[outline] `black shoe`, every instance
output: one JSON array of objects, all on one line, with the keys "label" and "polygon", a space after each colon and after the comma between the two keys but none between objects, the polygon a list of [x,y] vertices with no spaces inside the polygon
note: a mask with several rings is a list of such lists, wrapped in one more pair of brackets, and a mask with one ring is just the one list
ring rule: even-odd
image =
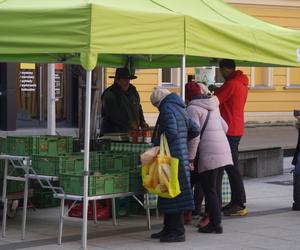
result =
[{"label": "black shoe", "polygon": [[151,234],[150,238],[151,237],[153,239],[159,239],[164,236],[167,235],[167,234],[168,233],[163,230],[157,233]]},{"label": "black shoe", "polygon": [[233,203],[230,202],[230,204],[229,202],[226,206],[222,207],[222,211],[224,212],[228,210],[232,207]]},{"label": "black shoe", "polygon": [[160,242],[165,243],[181,242],[185,242],[185,234],[179,235],[174,234],[170,233],[172,234],[168,234],[160,238]]},{"label": "black shoe", "polygon": [[245,206],[241,206],[233,204],[227,209],[228,210],[223,211],[224,216],[246,216],[248,215],[248,211],[246,207]]},{"label": "black shoe", "polygon": [[300,211],[300,203],[293,203],[292,210],[296,211]]},{"label": "black shoe", "polygon": [[210,223],[204,227],[198,229],[198,232],[201,233],[211,233],[222,234],[223,232],[223,228],[221,224],[217,225],[216,226]]},{"label": "black shoe", "polygon": [[200,216],[200,212],[197,210],[193,210],[192,213],[193,218],[195,216]]}]

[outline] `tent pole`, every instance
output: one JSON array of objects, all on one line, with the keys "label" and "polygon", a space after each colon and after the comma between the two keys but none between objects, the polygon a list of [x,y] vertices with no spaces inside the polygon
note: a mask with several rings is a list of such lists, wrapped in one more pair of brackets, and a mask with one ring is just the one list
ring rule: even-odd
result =
[{"label": "tent pole", "polygon": [[91,90],[92,72],[87,70],[86,75],[86,90],[85,111],[85,117],[84,138],[84,162],[83,183],[84,187],[83,191],[83,214],[82,235],[82,249],[86,250],[87,248],[87,223],[88,203],[89,199],[88,198],[88,184],[89,178],[88,180],[89,170],[89,150],[90,142],[89,144],[90,138],[90,127],[91,105]]},{"label": "tent pole", "polygon": [[184,103],[185,101],[185,91],[186,75],[186,55],[183,55],[182,58],[181,75],[181,86],[180,91],[181,97]]},{"label": "tent pole", "polygon": [[100,93],[102,94],[104,92],[105,88],[105,68],[103,67],[101,67],[101,78],[100,76],[101,82],[101,86]]},{"label": "tent pole", "polygon": [[55,64],[48,64],[48,104],[47,123],[47,131],[48,135],[56,135],[56,122],[55,103]]}]

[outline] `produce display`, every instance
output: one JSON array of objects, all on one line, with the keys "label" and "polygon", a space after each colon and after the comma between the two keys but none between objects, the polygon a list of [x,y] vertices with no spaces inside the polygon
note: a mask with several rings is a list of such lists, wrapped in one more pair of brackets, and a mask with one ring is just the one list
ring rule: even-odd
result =
[{"label": "produce display", "polygon": [[[144,153],[141,157],[142,162],[150,163],[147,169],[147,178],[144,184],[146,186],[154,188],[158,191],[163,192],[168,190],[170,183],[170,164],[165,157],[156,158],[160,147],[153,147],[149,144],[118,143],[105,140],[91,140],[91,146],[94,151],[90,152],[89,187],[89,196],[125,192],[140,192],[144,191],[139,163],[140,154]],[[60,183],[55,184],[63,187],[66,194],[83,195],[83,181],[84,155],[78,140],[71,137],[49,136],[24,136],[18,137],[0,138],[0,154],[25,155],[31,156],[32,160],[32,167],[38,175],[42,175],[59,176]],[[44,204],[45,207],[58,205],[58,203],[50,199],[51,195],[49,192],[42,192],[40,189],[36,194],[36,201],[44,201],[41,203],[46,203],[49,198],[49,204]],[[22,192],[25,184],[10,180],[7,189],[7,193]],[[227,175],[224,175],[223,184],[223,202],[226,202],[230,196],[230,188]],[[21,169],[15,169],[9,164],[8,174],[18,176],[25,175]],[[4,161],[0,161],[0,179],[2,181],[4,166]],[[43,204],[39,204],[38,207],[43,207]],[[0,182],[0,185],[2,189],[2,182]]]},{"label": "produce display", "polygon": [[[33,170],[39,175],[58,176],[60,181],[57,185],[61,186],[66,194],[83,195],[83,181],[84,157],[79,140],[64,136],[11,136],[6,138],[0,138],[0,153],[5,153],[13,155],[18,155],[31,156]],[[149,144],[111,143],[107,140],[98,140],[91,140],[91,144],[93,152],[90,152],[89,167],[89,190],[88,192],[90,196],[125,192],[138,192],[143,190],[141,176],[140,168],[138,168],[139,160],[139,156],[145,149],[149,148]],[[1,172],[4,168],[0,167],[0,178],[2,179],[3,173]],[[24,175],[22,169],[20,175]],[[5,161],[0,161],[1,165]],[[10,183],[16,183],[15,181]]]}]

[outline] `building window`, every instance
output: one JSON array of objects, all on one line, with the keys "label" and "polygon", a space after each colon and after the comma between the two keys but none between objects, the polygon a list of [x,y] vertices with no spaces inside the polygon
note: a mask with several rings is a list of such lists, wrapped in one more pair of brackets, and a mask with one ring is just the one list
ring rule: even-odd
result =
[{"label": "building window", "polygon": [[286,68],[286,87],[287,89],[300,88],[300,68]]},{"label": "building window", "polygon": [[163,68],[162,71],[162,83],[171,84],[172,82],[172,69],[170,68]]},{"label": "building window", "polygon": [[180,83],[180,69],[176,68],[163,68],[159,70],[159,84],[160,86],[169,87],[178,87]]},{"label": "building window", "polygon": [[250,87],[254,89],[268,89],[273,88],[273,69],[270,67],[251,67],[250,72]]},{"label": "building window", "polygon": [[219,67],[215,67],[215,81],[216,85],[220,85],[220,86],[224,84],[225,80],[221,73],[219,69]]},{"label": "building window", "polygon": [[220,72],[218,67],[213,66],[211,67],[199,67],[195,68],[195,80],[198,82],[204,83],[209,86],[210,85],[215,84],[219,86],[221,86],[224,82],[224,80]]}]

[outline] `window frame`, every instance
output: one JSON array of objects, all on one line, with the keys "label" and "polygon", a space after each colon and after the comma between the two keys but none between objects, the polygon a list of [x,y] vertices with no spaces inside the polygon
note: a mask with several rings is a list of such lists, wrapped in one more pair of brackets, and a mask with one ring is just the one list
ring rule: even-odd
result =
[{"label": "window frame", "polygon": [[[300,89],[300,83],[292,83],[290,82],[291,74],[290,69],[288,66],[286,69],[286,84],[284,88],[287,89]],[[299,69],[300,71],[300,68]]]},{"label": "window frame", "polygon": [[266,80],[266,84],[261,85],[257,85],[255,81],[255,68],[257,67],[251,66],[250,69],[250,82],[249,89],[258,90],[270,90],[275,89],[273,83],[273,68],[271,67],[265,67],[268,69],[264,73]]},{"label": "window frame", "polygon": [[163,82],[162,75],[163,68],[159,68],[161,69],[158,69],[158,83],[160,87],[172,88],[173,87],[177,88],[180,87],[181,76],[180,69],[181,68],[170,68],[171,72],[171,77],[170,75],[171,82]]}]

